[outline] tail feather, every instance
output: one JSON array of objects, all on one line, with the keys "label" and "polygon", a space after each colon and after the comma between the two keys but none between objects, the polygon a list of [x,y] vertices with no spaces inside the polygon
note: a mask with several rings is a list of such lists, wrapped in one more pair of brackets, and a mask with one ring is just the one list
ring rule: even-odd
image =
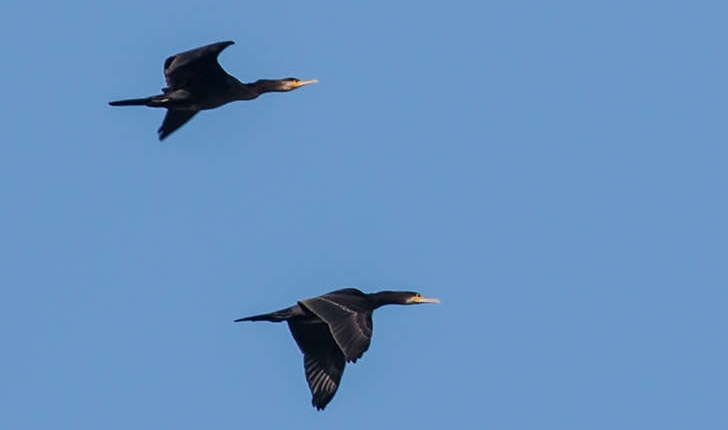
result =
[{"label": "tail feather", "polygon": [[287,320],[291,315],[290,307],[289,309],[286,309],[274,312],[252,316],[238,319],[233,322],[252,321],[258,321],[281,322]]},{"label": "tail feather", "polygon": [[147,98],[128,99],[109,102],[109,105],[114,106],[148,106],[151,101],[152,101],[153,97],[145,97]]},{"label": "tail feather", "polygon": [[109,102],[109,105],[114,106],[137,106],[160,107],[167,107],[168,103],[170,102],[170,98],[164,94],[142,98],[128,99]]}]

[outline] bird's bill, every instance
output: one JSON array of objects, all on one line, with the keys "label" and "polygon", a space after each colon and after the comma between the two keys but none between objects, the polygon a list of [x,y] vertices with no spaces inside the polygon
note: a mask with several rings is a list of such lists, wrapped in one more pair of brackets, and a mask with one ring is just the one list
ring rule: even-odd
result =
[{"label": "bird's bill", "polygon": [[426,303],[440,303],[440,299],[436,298],[431,298],[420,296],[416,296],[409,299],[409,303],[415,304]]},{"label": "bird's bill", "polygon": [[303,86],[311,84],[318,83],[318,80],[316,79],[313,79],[309,80],[302,80],[294,82],[292,85],[294,89]]}]

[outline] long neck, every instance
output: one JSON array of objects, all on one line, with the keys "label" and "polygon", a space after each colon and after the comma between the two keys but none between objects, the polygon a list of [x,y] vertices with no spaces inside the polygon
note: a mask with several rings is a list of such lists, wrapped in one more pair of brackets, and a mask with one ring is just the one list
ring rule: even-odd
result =
[{"label": "long neck", "polygon": [[374,305],[375,309],[385,305],[396,304],[402,304],[402,296],[400,292],[394,291],[380,291],[382,292],[373,293],[369,294],[369,298]]},{"label": "long neck", "polygon": [[262,79],[251,83],[245,84],[234,78],[234,80],[231,84],[237,100],[251,100],[256,98],[263,93],[279,91],[287,91],[283,89],[279,80],[270,80]]},{"label": "long neck", "polygon": [[247,85],[250,89],[258,95],[269,92],[282,92],[289,91],[282,84],[282,80],[272,79],[261,79]]}]

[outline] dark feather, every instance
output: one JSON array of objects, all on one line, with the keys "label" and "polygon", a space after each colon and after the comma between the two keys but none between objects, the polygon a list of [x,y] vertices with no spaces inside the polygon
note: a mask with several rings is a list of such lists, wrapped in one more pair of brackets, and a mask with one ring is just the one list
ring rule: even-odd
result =
[{"label": "dark feather", "polygon": [[312,395],[312,405],[320,410],[324,409],[336,393],[345,367],[345,358],[331,335],[328,326],[323,323],[305,323],[289,320],[288,325],[293,336],[304,355],[304,369],[308,385]]},{"label": "dark feather", "polygon": [[[351,289],[346,289],[332,292],[321,296],[299,301],[299,304],[309,310],[329,325],[332,336],[343,353],[347,361],[356,362],[370,346],[373,326],[372,319],[372,311],[368,306],[364,293]],[[360,300],[356,300],[360,294]]]},{"label": "dark feather", "polygon": [[214,82],[214,79],[220,79],[226,77],[227,73],[222,69],[217,60],[220,52],[228,46],[232,45],[235,42],[229,41],[225,41],[211,44],[174,55],[167,58],[164,63],[164,73],[168,88],[163,90],[164,93],[178,89],[193,86],[200,82]]},{"label": "dark feather", "polygon": [[168,109],[162,124],[159,128],[158,131],[160,141],[164,139],[191,119],[196,114],[200,111],[193,110],[180,110]]}]

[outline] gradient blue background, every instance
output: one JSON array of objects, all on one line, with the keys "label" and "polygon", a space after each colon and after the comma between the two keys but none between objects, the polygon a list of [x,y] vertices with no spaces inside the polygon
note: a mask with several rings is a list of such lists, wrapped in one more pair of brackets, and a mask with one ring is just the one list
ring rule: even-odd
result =
[{"label": "gradient blue background", "polygon": [[[0,337],[0,427],[6,429],[197,429],[296,428],[643,429],[728,428],[727,246],[727,7],[724,2],[629,1],[595,2],[248,2],[235,1],[11,2],[0,13],[3,45],[0,180]],[[355,365],[348,366],[339,392],[323,414],[312,410],[299,352],[285,324],[232,324],[234,318],[277,309],[345,285],[365,290],[412,289],[443,299],[441,306],[389,307],[377,311],[372,349]],[[204,112],[161,144],[155,138],[163,110],[108,107],[109,100],[155,94],[163,86],[162,61],[170,54],[228,38],[238,42],[220,55],[224,68],[244,81],[278,77],[319,78],[321,84]]]}]

